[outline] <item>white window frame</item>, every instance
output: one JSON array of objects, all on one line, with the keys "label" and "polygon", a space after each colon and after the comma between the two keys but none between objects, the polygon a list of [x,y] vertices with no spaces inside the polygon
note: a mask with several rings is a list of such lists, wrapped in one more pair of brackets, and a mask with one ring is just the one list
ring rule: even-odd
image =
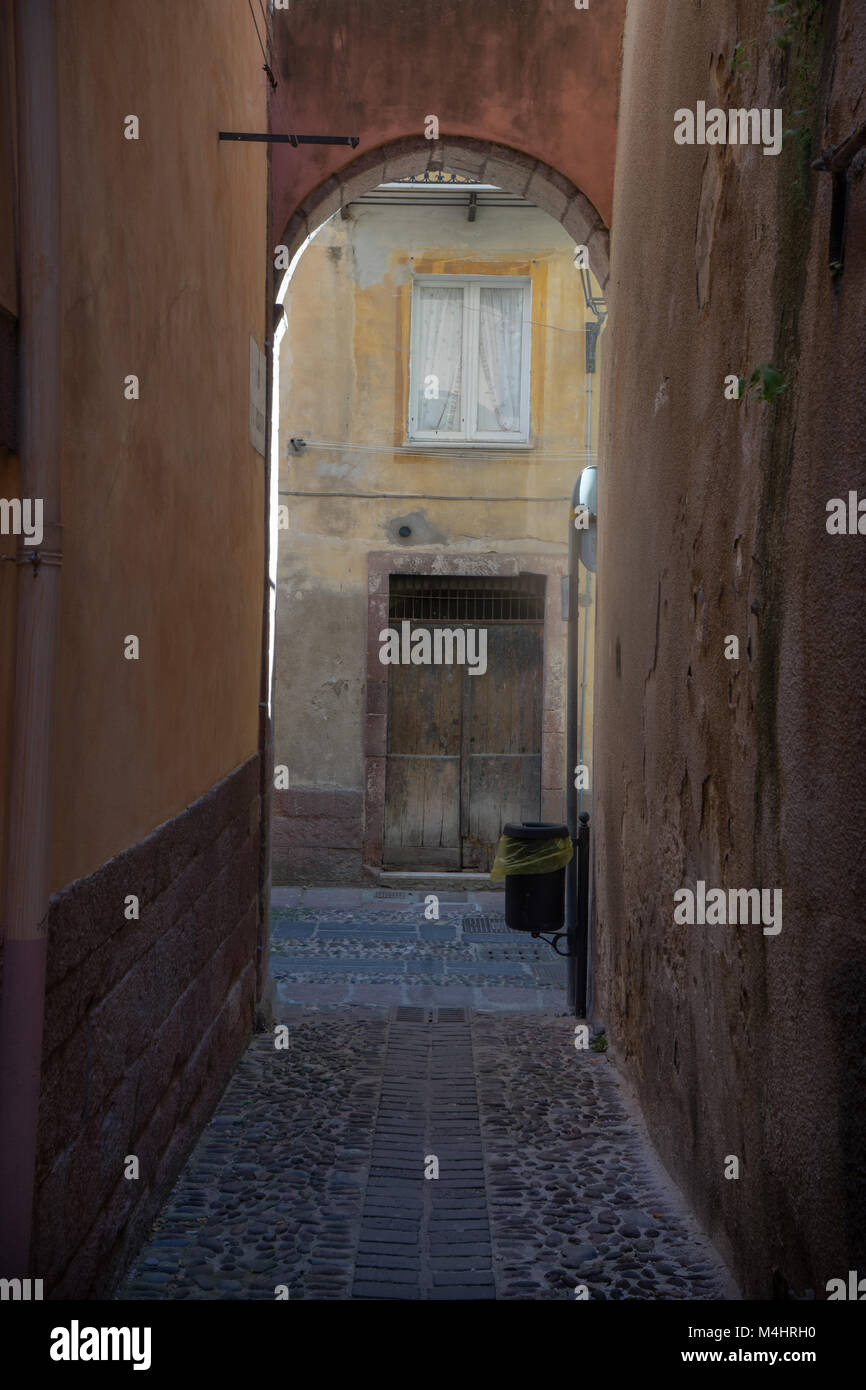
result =
[{"label": "white window frame", "polygon": [[[508,448],[529,445],[530,437],[531,308],[532,280],[527,276],[439,275],[413,276],[412,289],[409,378],[409,412],[407,442],[444,446],[453,444]],[[455,431],[423,430],[417,424],[417,380],[419,369],[420,335],[419,289],[424,286],[464,288],[462,345],[463,353],[463,390],[461,408],[461,428]],[[470,421],[477,419],[480,318],[480,290],[485,287],[523,289],[520,431],[480,431],[469,427]]]}]

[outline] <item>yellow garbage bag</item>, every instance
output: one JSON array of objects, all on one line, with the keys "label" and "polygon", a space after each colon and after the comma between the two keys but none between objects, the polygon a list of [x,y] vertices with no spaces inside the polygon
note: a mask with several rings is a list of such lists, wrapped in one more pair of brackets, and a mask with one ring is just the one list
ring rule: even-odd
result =
[{"label": "yellow garbage bag", "polygon": [[502,835],[499,840],[493,865],[490,874],[491,881],[498,881],[508,876],[550,873],[565,866],[573,857],[573,846],[570,836],[559,836],[538,840],[524,840]]}]

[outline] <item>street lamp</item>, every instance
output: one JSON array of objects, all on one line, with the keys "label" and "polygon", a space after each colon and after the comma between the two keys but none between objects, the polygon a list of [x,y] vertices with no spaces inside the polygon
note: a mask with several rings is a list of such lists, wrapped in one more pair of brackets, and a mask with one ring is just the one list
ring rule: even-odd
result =
[{"label": "street lamp", "polygon": [[586,308],[594,317],[594,322],[586,323],[586,344],[585,369],[588,375],[596,371],[596,345],[607,315],[606,302],[603,297],[594,295],[592,290],[589,267],[580,266],[579,270]]}]

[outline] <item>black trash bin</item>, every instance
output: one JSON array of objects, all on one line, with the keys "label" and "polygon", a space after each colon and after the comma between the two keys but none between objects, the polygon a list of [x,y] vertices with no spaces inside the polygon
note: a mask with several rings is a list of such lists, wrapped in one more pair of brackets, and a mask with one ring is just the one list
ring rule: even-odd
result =
[{"label": "black trash bin", "polygon": [[560,932],[564,924],[565,867],[574,853],[567,826],[559,823],[527,822],[520,824],[511,823],[504,825],[492,877],[505,876],[505,917],[508,928],[531,933],[534,937],[543,932]]}]

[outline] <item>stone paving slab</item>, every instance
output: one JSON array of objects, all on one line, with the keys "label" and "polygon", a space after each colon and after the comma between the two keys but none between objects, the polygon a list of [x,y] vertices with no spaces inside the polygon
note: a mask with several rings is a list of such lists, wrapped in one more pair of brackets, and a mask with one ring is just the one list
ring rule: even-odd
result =
[{"label": "stone paving slab", "polygon": [[[336,907],[317,897],[317,908],[292,908],[290,917],[275,912],[269,965],[276,989],[276,1016],[283,1021],[298,1004],[314,1008],[342,1005],[381,1007],[445,1007],[533,1012],[562,1016],[565,1012],[565,970],[546,957],[547,944],[534,942],[517,932],[507,938],[463,935],[467,912],[477,919],[476,903],[440,905],[441,920],[427,923],[421,913],[423,894],[417,903],[386,902],[387,923],[372,919],[380,910],[366,889],[367,897],[358,908]],[[407,912],[416,912],[416,921],[407,922]]]},{"label": "stone paving slab", "polygon": [[354,908],[374,899],[372,890],[360,888],[320,887],[307,887],[302,890],[301,905],[307,908],[321,907],[327,910],[335,906]]}]

